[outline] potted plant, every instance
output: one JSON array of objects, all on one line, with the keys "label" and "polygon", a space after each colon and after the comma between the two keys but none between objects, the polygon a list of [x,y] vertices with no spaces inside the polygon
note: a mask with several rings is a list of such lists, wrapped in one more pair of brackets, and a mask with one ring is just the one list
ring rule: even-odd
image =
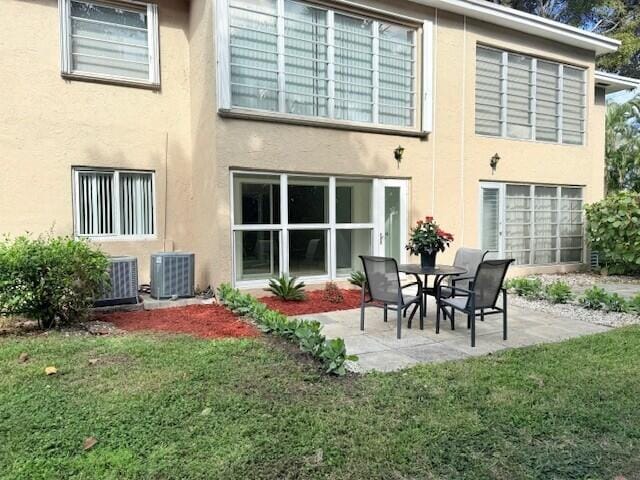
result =
[{"label": "potted plant", "polygon": [[454,240],[453,235],[441,229],[431,216],[426,216],[424,220],[418,220],[416,224],[411,230],[409,244],[405,247],[414,255],[421,255],[421,267],[434,267],[436,262],[436,256],[439,251],[443,252],[450,244]]}]

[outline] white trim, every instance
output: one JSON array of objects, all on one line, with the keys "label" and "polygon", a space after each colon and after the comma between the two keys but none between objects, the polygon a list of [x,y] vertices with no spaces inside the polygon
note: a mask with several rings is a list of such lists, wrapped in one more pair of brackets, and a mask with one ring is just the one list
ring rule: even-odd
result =
[{"label": "white trim", "polygon": [[215,3],[215,9],[213,23],[216,27],[216,36],[215,41],[217,64],[217,93],[218,109],[227,109],[231,108],[230,58],[230,42],[228,6],[228,0],[217,0]]},{"label": "white trim", "polygon": [[434,24],[432,20],[427,20],[423,22],[422,35],[422,102],[421,110],[422,116],[422,132],[429,133],[433,131],[434,121],[434,92],[435,88],[434,71],[433,67],[434,63],[435,50],[434,43]]},{"label": "white trim", "polygon": [[492,24],[545,38],[575,47],[593,51],[597,55],[616,52],[622,43],[618,40],[584,30],[507,7],[483,0],[409,0],[415,3],[447,11],[483,21]]},{"label": "white trim", "polygon": [[83,80],[91,80],[128,85],[155,88],[160,88],[159,26],[158,19],[158,8],[156,4],[152,3],[130,0],[116,2],[105,0],[78,0],[86,4],[95,4],[115,8],[119,6],[137,6],[136,12],[147,14],[147,45],[142,47],[147,48],[148,56],[148,79],[143,79],[111,74],[73,70],[72,55],[73,57],[71,35],[72,30],[71,23],[71,0],[58,0],[58,5],[60,20],[60,61],[61,75],[65,78]]},{"label": "white trim", "polygon": [[640,87],[640,80],[611,73],[602,71],[595,71],[594,76],[595,86],[598,87],[604,88],[607,94],[627,90],[633,90]]}]

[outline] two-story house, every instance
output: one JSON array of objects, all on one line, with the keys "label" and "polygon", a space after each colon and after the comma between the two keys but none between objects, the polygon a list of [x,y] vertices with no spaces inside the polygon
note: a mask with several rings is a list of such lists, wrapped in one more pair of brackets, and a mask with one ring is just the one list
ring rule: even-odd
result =
[{"label": "two-story house", "polygon": [[0,233],[48,232],[91,238],[109,253],[135,255],[141,260],[142,279],[147,279],[149,253],[178,250],[196,252],[197,283],[204,286],[230,280],[239,286],[257,286],[281,272],[313,280],[339,279],[360,268],[357,255],[371,253],[405,259],[406,233],[415,220],[429,214],[456,237],[454,246],[479,246],[516,259],[518,269],[554,272],[578,267],[586,258],[582,206],[603,197],[605,93],[635,87],[635,81],[595,71],[596,56],[617,50],[618,41],[478,0],[160,0],[1,0],[0,79],[3,92],[0,98]]}]

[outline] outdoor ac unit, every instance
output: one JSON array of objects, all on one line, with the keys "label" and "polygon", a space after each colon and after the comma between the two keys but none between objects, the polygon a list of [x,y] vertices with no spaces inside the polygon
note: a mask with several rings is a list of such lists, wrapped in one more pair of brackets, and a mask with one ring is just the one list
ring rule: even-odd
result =
[{"label": "outdoor ac unit", "polygon": [[110,257],[109,272],[110,281],[111,285],[109,290],[105,292],[103,296],[94,302],[95,306],[106,306],[126,304],[136,304],[138,301],[138,271],[137,258],[128,256],[119,256],[117,257]]},{"label": "outdoor ac unit", "polygon": [[598,251],[591,251],[590,258],[590,268],[593,269],[598,269],[600,266],[600,256]]},{"label": "outdoor ac unit", "polygon": [[157,253],[151,255],[150,275],[151,281],[151,297],[158,299],[165,299],[175,297],[194,297],[194,283],[195,255],[192,253],[173,253]]}]

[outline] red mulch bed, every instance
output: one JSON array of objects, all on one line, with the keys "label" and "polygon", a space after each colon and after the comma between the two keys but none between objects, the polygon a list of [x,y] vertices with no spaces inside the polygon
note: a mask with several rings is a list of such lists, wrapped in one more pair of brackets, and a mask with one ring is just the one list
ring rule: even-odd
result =
[{"label": "red mulch bed", "polygon": [[360,290],[346,289],[340,289],[345,301],[341,303],[333,303],[323,299],[323,290],[306,291],[306,299],[302,301],[285,301],[276,297],[270,296],[259,298],[261,302],[267,305],[270,309],[278,311],[288,316],[301,315],[359,308],[361,299],[361,294]]},{"label": "red mulch bed", "polygon": [[190,334],[205,338],[224,338],[255,337],[259,335],[259,331],[251,325],[241,320],[225,308],[219,305],[194,305],[190,306],[130,312],[116,312],[100,315],[99,320],[110,322],[119,328],[128,331],[136,331],[147,330]]}]

